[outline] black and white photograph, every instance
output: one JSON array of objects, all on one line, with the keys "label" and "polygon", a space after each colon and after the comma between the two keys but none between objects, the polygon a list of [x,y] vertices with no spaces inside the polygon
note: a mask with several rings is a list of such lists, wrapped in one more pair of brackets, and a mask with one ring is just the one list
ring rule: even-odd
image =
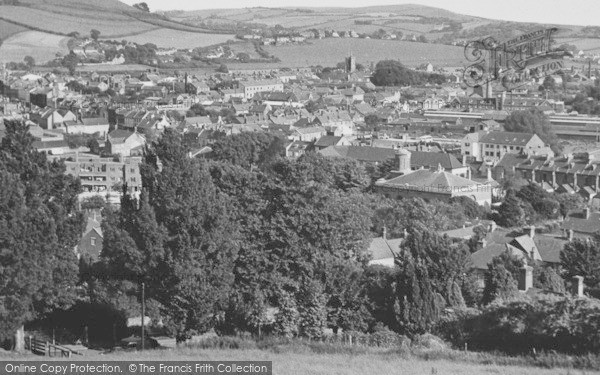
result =
[{"label": "black and white photograph", "polygon": [[579,375],[600,374],[600,3],[596,0],[218,0],[0,0],[0,374],[104,375],[113,374],[350,375]]}]

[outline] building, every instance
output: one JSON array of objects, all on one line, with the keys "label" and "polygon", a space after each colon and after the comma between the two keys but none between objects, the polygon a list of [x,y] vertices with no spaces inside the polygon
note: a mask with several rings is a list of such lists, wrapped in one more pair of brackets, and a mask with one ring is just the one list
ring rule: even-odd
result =
[{"label": "building", "polygon": [[402,243],[403,239],[387,239],[386,229],[384,229],[381,237],[377,237],[372,239],[367,252],[370,254],[370,259],[368,263],[369,266],[383,266],[391,268],[395,267],[395,259],[400,252],[400,246]]},{"label": "building", "polygon": [[146,140],[144,136],[136,132],[131,132],[126,130],[118,129],[109,133],[106,145],[107,150],[110,154],[119,155],[123,157],[132,156],[132,151],[146,144]]},{"label": "building", "polygon": [[398,170],[393,172],[391,176],[378,180],[375,184],[375,192],[382,194],[392,199],[417,197],[425,199],[435,199],[446,201],[453,197],[466,196],[472,199],[480,205],[491,205],[492,199],[492,186],[488,183],[479,183],[466,178],[461,177],[448,172],[440,165],[435,169],[421,169],[413,171],[411,167],[411,152],[405,149],[401,149],[396,151]]},{"label": "building", "polygon": [[545,190],[570,193],[580,192],[585,198],[592,199],[600,190],[600,160],[595,160],[593,155],[586,154],[574,156],[571,154],[569,155],[552,158],[531,156],[523,160],[514,167],[515,174],[529,181],[540,184]]},{"label": "building", "polygon": [[500,132],[484,132],[470,133],[463,138],[461,142],[461,151],[463,155],[473,157],[478,161],[485,161],[489,162],[499,160],[507,153],[513,154],[532,155],[549,155],[554,156],[554,152],[535,134],[530,133]]},{"label": "building", "polygon": [[141,191],[141,177],[139,169],[139,165],[141,162],[141,157],[125,158],[120,161],[116,161],[111,158],[90,157],[90,156],[83,157],[75,156],[74,161],[65,161],[66,173],[74,176],[80,179],[84,192],[101,193],[116,192],[120,193],[123,185],[127,183],[127,187],[130,192]]},{"label": "building", "polygon": [[252,99],[256,93],[264,92],[279,91],[283,91],[284,87],[282,82],[277,80],[264,80],[260,81],[248,81],[240,82],[239,86],[241,90],[243,90],[244,97],[247,99]]}]

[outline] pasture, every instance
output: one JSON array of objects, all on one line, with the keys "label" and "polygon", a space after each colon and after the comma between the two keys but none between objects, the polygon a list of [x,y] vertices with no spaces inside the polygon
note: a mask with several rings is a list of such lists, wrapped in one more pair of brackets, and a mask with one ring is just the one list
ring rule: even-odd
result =
[{"label": "pasture", "polygon": [[[137,33],[155,28],[154,26],[134,20],[126,15],[112,14],[108,17],[103,17],[93,13],[74,10],[73,14],[50,12],[46,10],[30,9],[17,6],[0,6],[0,14],[7,19],[42,30],[46,30],[58,33],[67,34],[71,32],[76,31],[83,35],[88,35],[91,29],[98,29],[103,37],[117,37],[133,33]],[[44,19],[43,23],[37,22]]]},{"label": "pasture", "polygon": [[33,57],[39,63],[54,59],[57,52],[68,53],[67,45],[68,37],[60,36],[37,31],[26,31],[14,35],[6,39],[0,47],[0,63],[9,62],[13,61],[18,62],[23,61],[23,58],[28,55]]},{"label": "pasture", "polygon": [[222,34],[209,34],[180,31],[169,29],[158,29],[126,37],[126,40],[140,44],[152,43],[159,47],[163,47],[167,48],[172,47],[179,49],[190,49],[198,47],[203,47],[223,43],[229,40],[234,40],[236,35]]},{"label": "pasture", "polygon": [[[309,350],[291,351],[284,348],[276,352],[272,351],[252,349],[247,350],[178,348],[170,350],[154,350],[143,352],[119,352],[104,354],[97,352],[75,357],[69,360],[89,361],[93,360],[106,362],[115,361],[173,361],[273,361],[273,374],[284,375],[361,375],[365,374],[458,375],[502,374],[517,375],[536,375],[589,374],[592,372],[566,369],[544,369],[531,367],[505,366],[492,363],[470,363],[436,358],[435,352],[425,359],[419,359],[390,350],[371,350],[363,352],[335,353],[314,353]],[[48,357],[24,356],[4,352],[0,354],[0,360],[48,360]],[[51,359],[59,361],[62,359]]]},{"label": "pasture", "polygon": [[22,26],[17,25],[0,19],[0,41],[4,40],[11,36],[24,31],[28,31],[28,29]]},{"label": "pasture", "polygon": [[595,53],[600,52],[600,39],[596,38],[586,38],[568,37],[563,38],[556,38],[556,42],[555,45],[559,45],[565,43],[576,45],[579,50],[588,51]]},{"label": "pasture", "polygon": [[352,53],[356,58],[357,62],[366,66],[388,59],[398,60],[408,66],[417,66],[424,63],[430,62],[434,65],[441,66],[461,66],[465,64],[465,59],[463,53],[463,48],[445,45],[401,41],[348,38],[330,38],[319,40],[315,40],[303,45],[269,46],[265,46],[265,50],[279,58],[281,62],[273,65],[284,67],[295,67],[316,65],[327,66],[334,66]]}]

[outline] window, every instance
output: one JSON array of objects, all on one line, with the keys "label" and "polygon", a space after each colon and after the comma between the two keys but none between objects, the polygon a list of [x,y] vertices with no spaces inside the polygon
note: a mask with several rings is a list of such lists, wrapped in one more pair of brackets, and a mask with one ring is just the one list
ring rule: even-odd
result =
[{"label": "window", "polygon": [[470,146],[470,143],[465,143],[465,147],[466,147]]},{"label": "window", "polygon": [[96,245],[96,237],[91,237],[91,245],[94,246]]},{"label": "window", "polygon": [[470,156],[470,152],[468,151],[466,151],[465,154],[466,155],[468,156],[469,154]]},{"label": "window", "polygon": [[510,146],[510,150],[514,150],[514,146]]}]

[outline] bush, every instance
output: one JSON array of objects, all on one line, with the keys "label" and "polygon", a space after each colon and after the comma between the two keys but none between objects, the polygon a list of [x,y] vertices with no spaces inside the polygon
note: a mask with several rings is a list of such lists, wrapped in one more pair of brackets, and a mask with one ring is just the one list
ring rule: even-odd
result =
[{"label": "bush", "polygon": [[[554,350],[558,352],[579,354],[600,352],[600,301],[592,299],[578,299],[562,296],[538,294],[533,296],[524,295],[508,300],[497,300],[488,306],[479,314],[458,314],[443,322],[441,332],[458,347],[467,343],[469,348],[477,350],[498,350],[509,354],[530,353],[534,348],[537,352]],[[448,328],[457,325],[452,329]]]},{"label": "bush", "polygon": [[203,349],[235,349],[248,350],[258,348],[255,341],[237,337],[229,336],[219,336],[203,340],[196,343],[190,344],[187,346]]}]

